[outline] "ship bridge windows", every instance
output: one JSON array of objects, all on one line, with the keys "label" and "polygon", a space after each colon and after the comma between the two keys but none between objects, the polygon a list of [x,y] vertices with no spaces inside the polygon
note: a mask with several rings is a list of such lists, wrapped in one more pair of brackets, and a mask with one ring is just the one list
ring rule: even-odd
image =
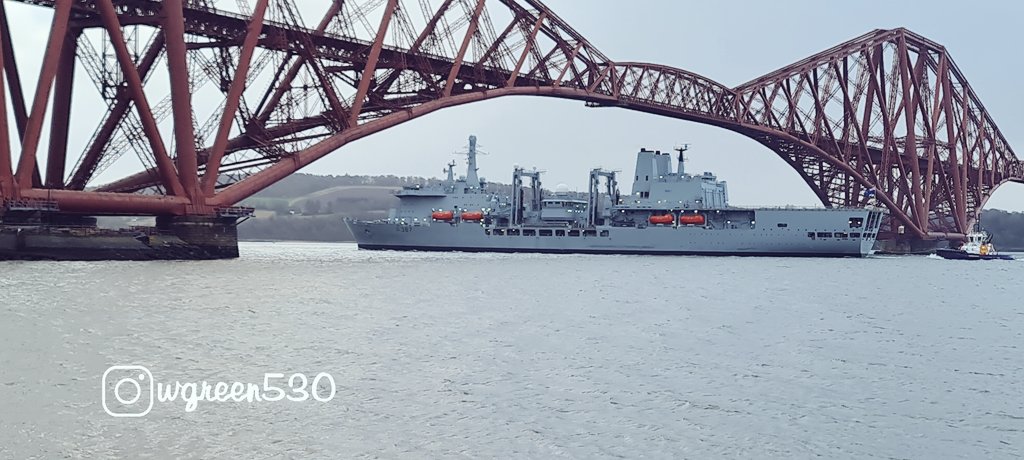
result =
[{"label": "ship bridge windows", "polygon": [[864,220],[863,218],[858,217],[854,217],[849,219],[849,227],[852,228],[860,228],[863,226]]},{"label": "ship bridge windows", "polygon": [[852,232],[849,234],[850,238],[859,238],[861,237],[861,233],[856,232]]},{"label": "ship bridge windows", "polygon": [[600,232],[600,236],[603,237],[608,237],[609,235],[609,231],[607,230],[601,230]]},{"label": "ship bridge windows", "polygon": [[595,237],[597,236],[597,231],[595,230],[584,230],[583,232],[583,236],[588,237],[586,236]]},{"label": "ship bridge windows", "polygon": [[522,236],[536,236],[536,230],[534,229],[523,229],[522,232]]},{"label": "ship bridge windows", "polygon": [[579,230],[574,230],[569,230],[568,235],[568,236],[573,237],[577,237],[581,236],[581,234]]},{"label": "ship bridge windows", "polygon": [[[877,230],[880,225],[880,221],[881,213],[877,211],[870,211],[868,221],[866,227],[870,230]],[[902,233],[902,231],[899,232]]]},{"label": "ship bridge windows", "polygon": [[520,234],[520,230],[516,228],[509,228],[507,231],[507,235],[510,236],[519,236]]},{"label": "ship bridge windows", "polygon": [[555,236],[565,236],[565,230],[559,229],[557,230],[555,230]]},{"label": "ship bridge windows", "polygon": [[780,228],[786,228],[788,227],[788,223],[777,223],[777,227]]},{"label": "ship bridge windows", "polygon": [[847,235],[849,234],[841,232],[837,232],[833,234],[835,238],[845,239],[849,236]]},{"label": "ship bridge windows", "polygon": [[832,233],[830,232],[818,232],[817,235],[818,238],[829,238],[833,237]]},{"label": "ship bridge windows", "polygon": [[552,236],[553,234],[552,230],[550,229],[542,229],[540,230],[539,231],[539,236]]},{"label": "ship bridge windows", "polygon": [[807,237],[813,239],[815,239],[815,232],[807,232]]}]

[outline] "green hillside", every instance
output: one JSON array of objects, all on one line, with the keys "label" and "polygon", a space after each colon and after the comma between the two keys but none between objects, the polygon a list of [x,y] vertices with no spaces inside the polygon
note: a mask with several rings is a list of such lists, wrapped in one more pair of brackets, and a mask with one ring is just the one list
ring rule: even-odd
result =
[{"label": "green hillside", "polygon": [[993,236],[993,241],[997,249],[1007,251],[1024,251],[1024,212],[1011,212],[993,209],[983,211],[981,222],[982,227]]},{"label": "green hillside", "polygon": [[239,236],[243,239],[250,239],[330,241],[351,241],[352,237],[342,222],[342,218],[373,219],[386,217],[388,210],[396,206],[398,201],[392,193],[403,186],[432,181],[417,177],[375,176],[324,176],[298,173],[288,177],[241,203],[256,209],[256,217],[239,226]]}]

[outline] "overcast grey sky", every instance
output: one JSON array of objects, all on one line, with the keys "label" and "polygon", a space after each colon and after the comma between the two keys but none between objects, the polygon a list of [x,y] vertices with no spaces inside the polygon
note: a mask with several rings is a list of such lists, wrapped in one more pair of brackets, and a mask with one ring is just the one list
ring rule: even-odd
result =
[{"label": "overcast grey sky", "polygon": [[[1024,3],[1012,1],[907,1],[832,2],[819,0],[698,2],[658,0],[612,1],[550,0],[545,3],[612,59],[622,61],[646,61],[690,70],[731,87],[877,28],[906,27],[946,46],[1012,146],[1023,154],[1024,91],[1020,83],[1024,70],[1018,46]],[[533,97],[509,97],[442,110],[351,144],[306,168],[304,172],[327,174],[382,174],[440,176],[443,165],[466,144],[467,135],[475,134],[489,155],[480,159],[481,174],[491,180],[509,182],[514,164],[546,170],[544,185],[552,187],[561,182],[584,191],[589,169],[598,166],[631,172],[635,153],[640,147],[667,150],[680,143],[691,143],[689,171],[713,171],[729,183],[732,204],[817,204],[816,199],[800,178],[771,151],[740,135],[714,127],[619,109],[586,107],[579,102]],[[38,51],[45,43],[50,10],[7,3],[14,20],[19,64],[28,69],[38,69]],[[1024,211],[1024,185],[1012,184],[1002,187],[989,203],[989,207]],[[78,103],[73,116],[96,120],[96,107]],[[85,141],[72,139],[72,146]]]}]

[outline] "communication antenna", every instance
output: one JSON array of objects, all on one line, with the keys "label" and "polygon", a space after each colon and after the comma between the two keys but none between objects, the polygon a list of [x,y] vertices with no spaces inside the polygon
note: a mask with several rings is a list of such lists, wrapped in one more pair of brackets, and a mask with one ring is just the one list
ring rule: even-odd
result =
[{"label": "communication antenna", "polygon": [[466,182],[470,184],[478,184],[480,181],[477,172],[478,168],[477,167],[476,158],[477,154],[482,154],[487,155],[487,153],[479,150],[478,149],[477,139],[475,135],[470,135],[468,139],[469,144],[463,148],[467,150],[462,152],[458,151],[452,153],[456,155],[465,155],[467,160],[467,165]]},{"label": "communication antenna", "polygon": [[477,144],[474,138],[472,145],[466,145],[461,148],[464,150],[457,150],[452,152],[453,155],[468,156],[471,149],[477,154],[485,155],[489,155],[489,152],[480,148],[483,144]]},{"label": "communication antenna", "polygon": [[680,176],[685,173],[685,168],[684,164],[686,160],[684,153],[689,150],[690,144],[686,143],[678,144],[672,149],[678,152],[678,167],[677,169]]},{"label": "communication antenna", "polygon": [[[452,152],[453,155],[463,156],[467,156],[468,154],[468,149],[463,151],[459,151],[457,150]],[[475,154],[482,155],[489,155],[489,152],[483,150],[477,149]]]}]

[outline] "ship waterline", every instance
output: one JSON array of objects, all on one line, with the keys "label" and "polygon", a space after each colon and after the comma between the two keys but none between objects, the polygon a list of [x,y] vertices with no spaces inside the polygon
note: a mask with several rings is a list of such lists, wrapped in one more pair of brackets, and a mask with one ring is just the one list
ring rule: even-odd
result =
[{"label": "ship waterline", "polygon": [[[678,171],[672,171],[669,153],[641,150],[638,154],[632,194],[619,194],[616,173],[597,169],[591,170],[589,192],[581,194],[560,190],[544,195],[539,172],[514,169],[512,195],[505,197],[487,191],[487,183],[477,177],[475,137],[470,137],[468,174],[455,180],[451,163],[447,167],[448,179],[436,186],[412,186],[395,193],[401,204],[385,219],[373,221],[345,220],[361,249],[388,250],[616,254],[859,257],[871,254],[883,212],[872,208],[736,208],[728,205],[726,183],[712,174],[690,175],[684,171],[683,149],[679,151]],[[523,185],[524,178],[530,180],[529,194]]]}]

